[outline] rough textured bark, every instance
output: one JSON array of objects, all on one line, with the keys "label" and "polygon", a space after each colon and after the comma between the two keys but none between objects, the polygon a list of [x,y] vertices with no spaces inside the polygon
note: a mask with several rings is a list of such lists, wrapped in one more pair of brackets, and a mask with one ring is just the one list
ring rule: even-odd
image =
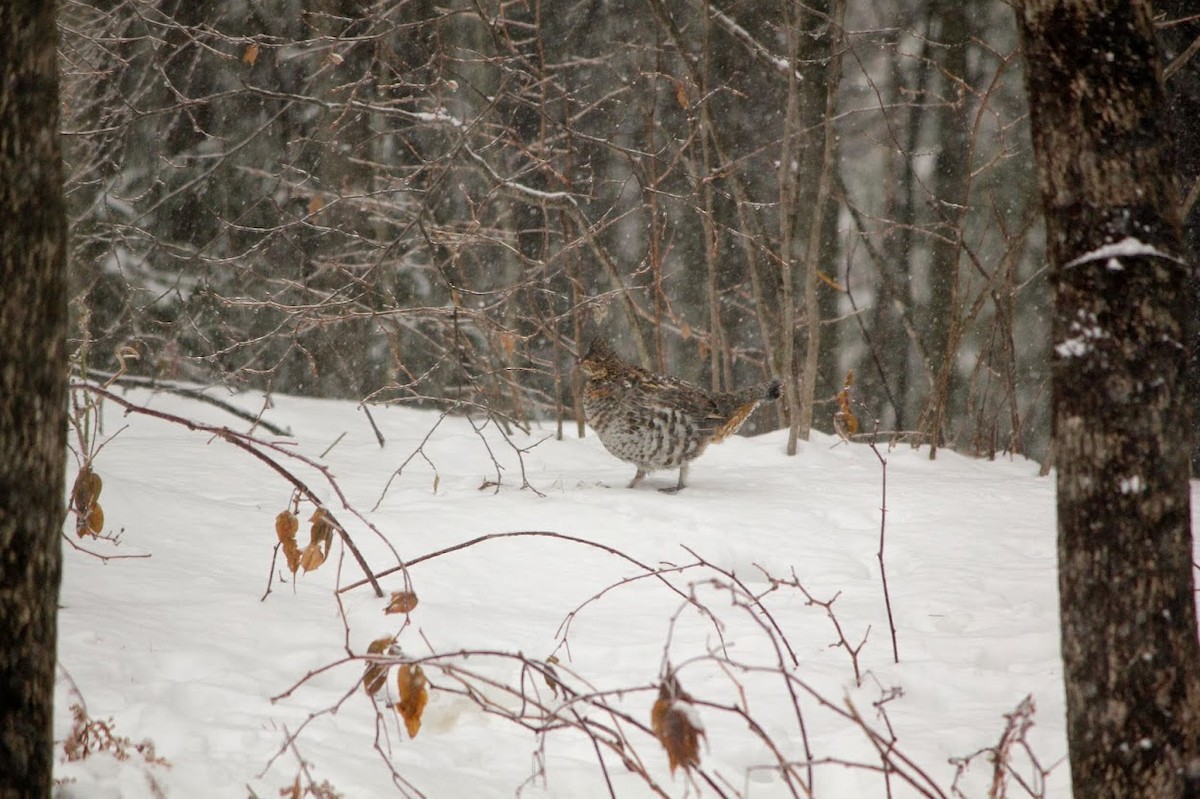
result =
[{"label": "rough textured bark", "polygon": [[[1200,116],[1200,53],[1195,50],[1200,41],[1200,16],[1196,15],[1195,0],[1159,0],[1153,5],[1162,18],[1157,38],[1162,47],[1167,105],[1167,122],[1175,151],[1175,169],[1181,180],[1183,235],[1193,263],[1200,257],[1200,127],[1195,123]],[[1189,385],[1193,418],[1200,418],[1200,347],[1196,343],[1200,334],[1200,274],[1194,274],[1190,293],[1193,298],[1191,318],[1192,359],[1190,364]],[[1193,439],[1192,468],[1194,475],[1200,475],[1200,437]]]},{"label": "rough textured bark", "polygon": [[934,57],[944,77],[943,98],[934,115],[939,145],[930,184],[933,195],[931,199],[938,236],[931,241],[929,259],[930,298],[925,323],[928,358],[933,371],[933,386],[920,427],[926,432],[930,459],[935,458],[942,439],[955,373],[955,359],[961,324],[957,319],[959,312],[959,266],[971,175],[970,119],[968,113],[970,100],[967,51],[973,34],[968,19],[971,4],[963,0],[939,0],[932,5],[933,29],[941,46],[934,50]]},{"label": "rough textured bark", "polygon": [[1055,285],[1054,420],[1058,451],[1058,539],[1063,650],[1070,760],[1076,797],[1183,797],[1200,793],[1200,658],[1193,590],[1188,475],[1191,427],[1185,389],[1189,268],[1180,237],[1177,199],[1167,141],[1161,71],[1149,3],[1111,0],[1025,0],[1016,6],[1025,50],[1033,136]]},{"label": "rough textured bark", "polygon": [[0,798],[50,796],[52,763],[52,717],[56,647],[56,615],[60,568],[59,537],[64,510],[64,460],[66,451],[65,226],[58,128],[55,4],[24,0],[0,4],[0,212],[0,339],[5,350],[0,362]]}]

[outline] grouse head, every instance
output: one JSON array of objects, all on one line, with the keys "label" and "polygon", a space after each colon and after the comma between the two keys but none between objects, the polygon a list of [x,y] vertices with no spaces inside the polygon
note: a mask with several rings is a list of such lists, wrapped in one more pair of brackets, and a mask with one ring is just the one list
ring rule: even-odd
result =
[{"label": "grouse head", "polygon": [[596,338],[592,342],[587,353],[579,360],[579,367],[589,378],[602,379],[611,376],[620,371],[623,364],[608,343],[604,339]]}]

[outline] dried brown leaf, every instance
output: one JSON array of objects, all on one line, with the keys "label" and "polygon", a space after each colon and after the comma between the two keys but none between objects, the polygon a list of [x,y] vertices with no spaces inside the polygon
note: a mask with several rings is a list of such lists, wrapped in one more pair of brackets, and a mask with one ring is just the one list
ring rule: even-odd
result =
[{"label": "dried brown leaf", "polygon": [[305,573],[312,571],[320,567],[325,561],[326,557],[326,553],[322,548],[319,542],[315,541],[306,546],[300,557],[299,563]]},{"label": "dried brown leaf", "polygon": [[414,592],[408,591],[392,592],[389,603],[385,610],[385,614],[410,613],[417,607],[419,601],[417,596]]},{"label": "dried brown leaf", "polygon": [[561,685],[556,671],[552,666],[560,662],[556,655],[551,655],[546,661],[546,665],[544,673],[544,678],[545,682],[552,692],[554,697],[558,698],[558,689]]},{"label": "dried brown leaf", "polygon": [[99,474],[94,472],[89,469],[87,476],[88,487],[93,502],[97,502],[103,488],[103,482]]},{"label": "dried brown leaf", "polygon": [[[98,502],[92,505],[86,516],[86,531],[92,535],[97,536],[103,531],[105,518],[102,508]],[[80,531],[80,535],[83,535],[83,531]]]},{"label": "dried brown leaf", "polygon": [[292,785],[280,789],[279,796],[285,799],[301,799],[302,795],[302,787],[299,774],[297,774]]},{"label": "dried brown leaf", "polygon": [[310,538],[310,543],[324,543],[327,552],[332,540],[333,528],[332,518],[324,508],[317,508],[310,518],[311,525]]},{"label": "dried brown leaf", "polygon": [[374,640],[368,646],[368,653],[376,655],[386,653],[395,642],[395,636],[386,636]]},{"label": "dried brown leaf", "polygon": [[686,770],[699,765],[699,740],[705,733],[695,708],[673,677],[660,686],[658,698],[652,707],[651,722],[653,732],[667,752],[670,769],[672,773],[681,765]]},{"label": "dried brown leaf", "polygon": [[676,80],[675,82],[675,94],[678,105],[685,110],[689,107],[689,100],[688,100],[686,88],[682,81]]},{"label": "dried brown leaf", "polygon": [[499,341],[501,348],[507,356],[512,357],[516,351],[517,337],[512,333],[507,331],[500,334]]},{"label": "dried brown leaf", "polygon": [[[368,694],[373,696],[382,688],[385,683],[390,664],[372,662],[368,662],[364,669],[363,685]],[[395,642],[395,637],[384,637],[374,640],[368,647],[368,654],[379,655],[386,654]]]},{"label": "dried brown leaf", "polygon": [[284,510],[278,514],[275,520],[275,529],[279,540],[282,544],[289,540],[295,541],[295,537],[299,527],[298,518],[296,514],[288,510]]},{"label": "dried brown leaf", "polygon": [[104,514],[98,503],[98,498],[102,490],[103,482],[99,475],[92,471],[89,465],[85,464],[80,470],[72,487],[71,496],[71,508],[76,514],[76,529],[78,537],[96,536],[104,529]]},{"label": "dried brown leaf", "polygon": [[427,680],[420,666],[412,663],[400,666],[397,671],[397,687],[400,700],[394,707],[404,720],[406,729],[411,739],[415,737],[420,728],[422,714],[428,700]]},{"label": "dried brown leaf", "polygon": [[859,431],[860,427],[859,421],[852,409],[851,403],[850,390],[854,383],[854,371],[849,371],[846,376],[843,387],[836,396],[836,400],[839,410],[834,413],[834,424],[835,430],[843,439],[848,439]]},{"label": "dried brown leaf", "polygon": [[90,466],[86,465],[80,469],[72,489],[72,507],[81,514],[86,514],[89,508],[97,501],[102,489],[103,482],[99,475],[91,470]]},{"label": "dried brown leaf", "polygon": [[290,539],[283,542],[283,547],[288,567],[291,573],[295,574],[300,565],[301,557],[301,552],[298,546],[294,540]]}]

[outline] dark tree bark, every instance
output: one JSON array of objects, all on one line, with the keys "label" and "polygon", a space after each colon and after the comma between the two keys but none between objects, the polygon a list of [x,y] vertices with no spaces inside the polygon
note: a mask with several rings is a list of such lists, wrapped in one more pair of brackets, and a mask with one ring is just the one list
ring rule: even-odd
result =
[{"label": "dark tree bark", "polygon": [[1147,0],[1025,0],[1016,5],[1025,52],[1032,127],[1056,296],[1054,328],[1054,416],[1057,456],[1059,578],[1069,746],[1075,797],[1179,797],[1200,795],[1200,655],[1193,590],[1188,476],[1191,426],[1186,390],[1189,268],[1179,229],[1178,202],[1166,132],[1161,67]]},{"label": "dark tree bark", "polygon": [[60,153],[55,3],[21,0],[0,4],[0,252],[0,338],[5,352],[0,359],[0,798],[50,796],[52,773],[52,718],[56,649],[56,616],[60,571],[59,537],[64,513],[64,474],[66,446],[66,307],[65,274],[66,232]]},{"label": "dark tree bark", "polygon": [[[1183,235],[1193,263],[1200,257],[1200,127],[1195,123],[1200,117],[1200,55],[1194,48],[1200,40],[1200,16],[1196,15],[1195,0],[1156,0],[1154,7],[1161,15],[1158,37],[1163,53],[1168,125],[1175,152],[1175,170],[1181,180]],[[1190,292],[1193,299],[1190,339],[1192,348],[1188,387],[1190,392],[1193,418],[1200,418],[1200,347],[1196,343],[1200,334],[1200,275],[1194,274]],[[1200,437],[1193,439],[1192,468],[1194,475],[1200,475]]]},{"label": "dark tree bark", "polygon": [[937,237],[931,241],[929,259],[930,298],[924,332],[930,365],[933,370],[933,385],[920,426],[926,432],[930,457],[935,458],[942,440],[955,371],[955,358],[960,325],[956,320],[959,313],[959,262],[962,250],[961,238],[967,209],[971,159],[967,55],[972,36],[968,16],[971,9],[967,0],[937,0],[932,6],[933,34],[941,46],[934,49],[934,58],[943,77],[943,96],[933,118],[939,146],[930,183]]}]

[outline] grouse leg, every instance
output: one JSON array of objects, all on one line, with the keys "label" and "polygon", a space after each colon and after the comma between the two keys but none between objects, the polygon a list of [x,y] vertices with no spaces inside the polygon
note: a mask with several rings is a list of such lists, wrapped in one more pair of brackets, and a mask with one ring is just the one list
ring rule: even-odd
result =
[{"label": "grouse leg", "polygon": [[634,477],[628,485],[628,488],[636,488],[646,476],[647,472],[643,469],[639,467]]},{"label": "grouse leg", "polygon": [[689,465],[686,461],[680,465],[678,481],[676,487],[663,488],[659,490],[664,493],[676,493],[686,487],[686,479]]}]

